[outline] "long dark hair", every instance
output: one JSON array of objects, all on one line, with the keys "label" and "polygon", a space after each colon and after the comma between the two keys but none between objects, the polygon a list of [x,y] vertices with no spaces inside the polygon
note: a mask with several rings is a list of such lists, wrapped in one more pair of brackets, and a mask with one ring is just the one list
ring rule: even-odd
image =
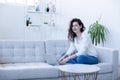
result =
[{"label": "long dark hair", "polygon": [[72,28],[73,26],[73,22],[77,22],[81,27],[82,25],[82,28],[80,28],[80,32],[83,32],[85,29],[83,22],[79,19],[77,18],[73,18],[70,22],[68,32],[68,38],[70,41],[74,41],[74,39],[77,35],[73,32]]}]

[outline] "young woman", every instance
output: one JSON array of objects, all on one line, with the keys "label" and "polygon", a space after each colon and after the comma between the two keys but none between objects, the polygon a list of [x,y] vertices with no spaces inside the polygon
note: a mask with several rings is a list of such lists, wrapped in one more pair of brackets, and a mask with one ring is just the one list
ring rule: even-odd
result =
[{"label": "young woman", "polygon": [[93,45],[92,44],[91,38],[89,37],[90,36],[84,33],[85,28],[84,25],[80,19],[76,18],[75,18],[71,20],[69,27],[68,34],[68,38],[70,42],[70,46],[67,52],[63,54],[62,55],[59,60],[58,59],[59,64],[63,64],[67,63],[78,64],[76,63],[81,64],[97,64],[98,62],[97,54],[95,49]]}]

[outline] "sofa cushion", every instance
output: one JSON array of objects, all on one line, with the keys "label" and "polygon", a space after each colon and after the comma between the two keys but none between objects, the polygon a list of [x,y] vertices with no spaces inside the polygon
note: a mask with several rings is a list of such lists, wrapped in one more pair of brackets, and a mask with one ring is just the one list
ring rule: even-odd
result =
[{"label": "sofa cushion", "polygon": [[112,64],[108,63],[98,63],[100,64],[96,64],[99,68],[100,66],[100,70],[99,73],[111,73],[113,71],[112,66]]},{"label": "sofa cushion", "polygon": [[40,62],[42,63],[23,63],[9,64],[1,64],[0,67],[0,79],[23,79],[38,78],[45,78],[58,77],[59,73],[58,75],[58,68],[57,68],[46,63]]},{"label": "sofa cushion", "polygon": [[45,48],[44,41],[0,41],[0,63],[5,63],[3,64],[11,63],[30,62],[45,62]]}]

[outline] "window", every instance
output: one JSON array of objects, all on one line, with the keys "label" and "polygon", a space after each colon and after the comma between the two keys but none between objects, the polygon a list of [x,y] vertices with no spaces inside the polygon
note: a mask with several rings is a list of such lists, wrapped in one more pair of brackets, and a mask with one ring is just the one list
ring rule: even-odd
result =
[{"label": "window", "polygon": [[15,3],[15,0],[6,0],[7,3]]},{"label": "window", "polygon": [[35,1],[36,0],[28,0],[26,1],[27,5],[34,5]]},{"label": "window", "polygon": [[0,3],[6,3],[19,4],[30,5],[34,5],[36,1],[39,1],[37,0],[0,0]]},{"label": "window", "polygon": [[19,4],[26,4],[26,0],[16,0],[16,3]]},{"label": "window", "polygon": [[0,0],[0,3],[6,3],[6,0]]}]

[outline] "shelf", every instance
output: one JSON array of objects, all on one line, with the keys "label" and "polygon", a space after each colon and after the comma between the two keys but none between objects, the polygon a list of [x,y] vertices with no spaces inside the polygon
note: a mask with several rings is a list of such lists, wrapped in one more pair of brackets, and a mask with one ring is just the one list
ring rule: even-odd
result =
[{"label": "shelf", "polygon": [[27,27],[41,27],[41,25],[31,24]]},{"label": "shelf", "polygon": [[27,13],[31,13],[40,14],[55,14],[57,13],[51,12],[46,12],[34,11],[27,11]]}]

